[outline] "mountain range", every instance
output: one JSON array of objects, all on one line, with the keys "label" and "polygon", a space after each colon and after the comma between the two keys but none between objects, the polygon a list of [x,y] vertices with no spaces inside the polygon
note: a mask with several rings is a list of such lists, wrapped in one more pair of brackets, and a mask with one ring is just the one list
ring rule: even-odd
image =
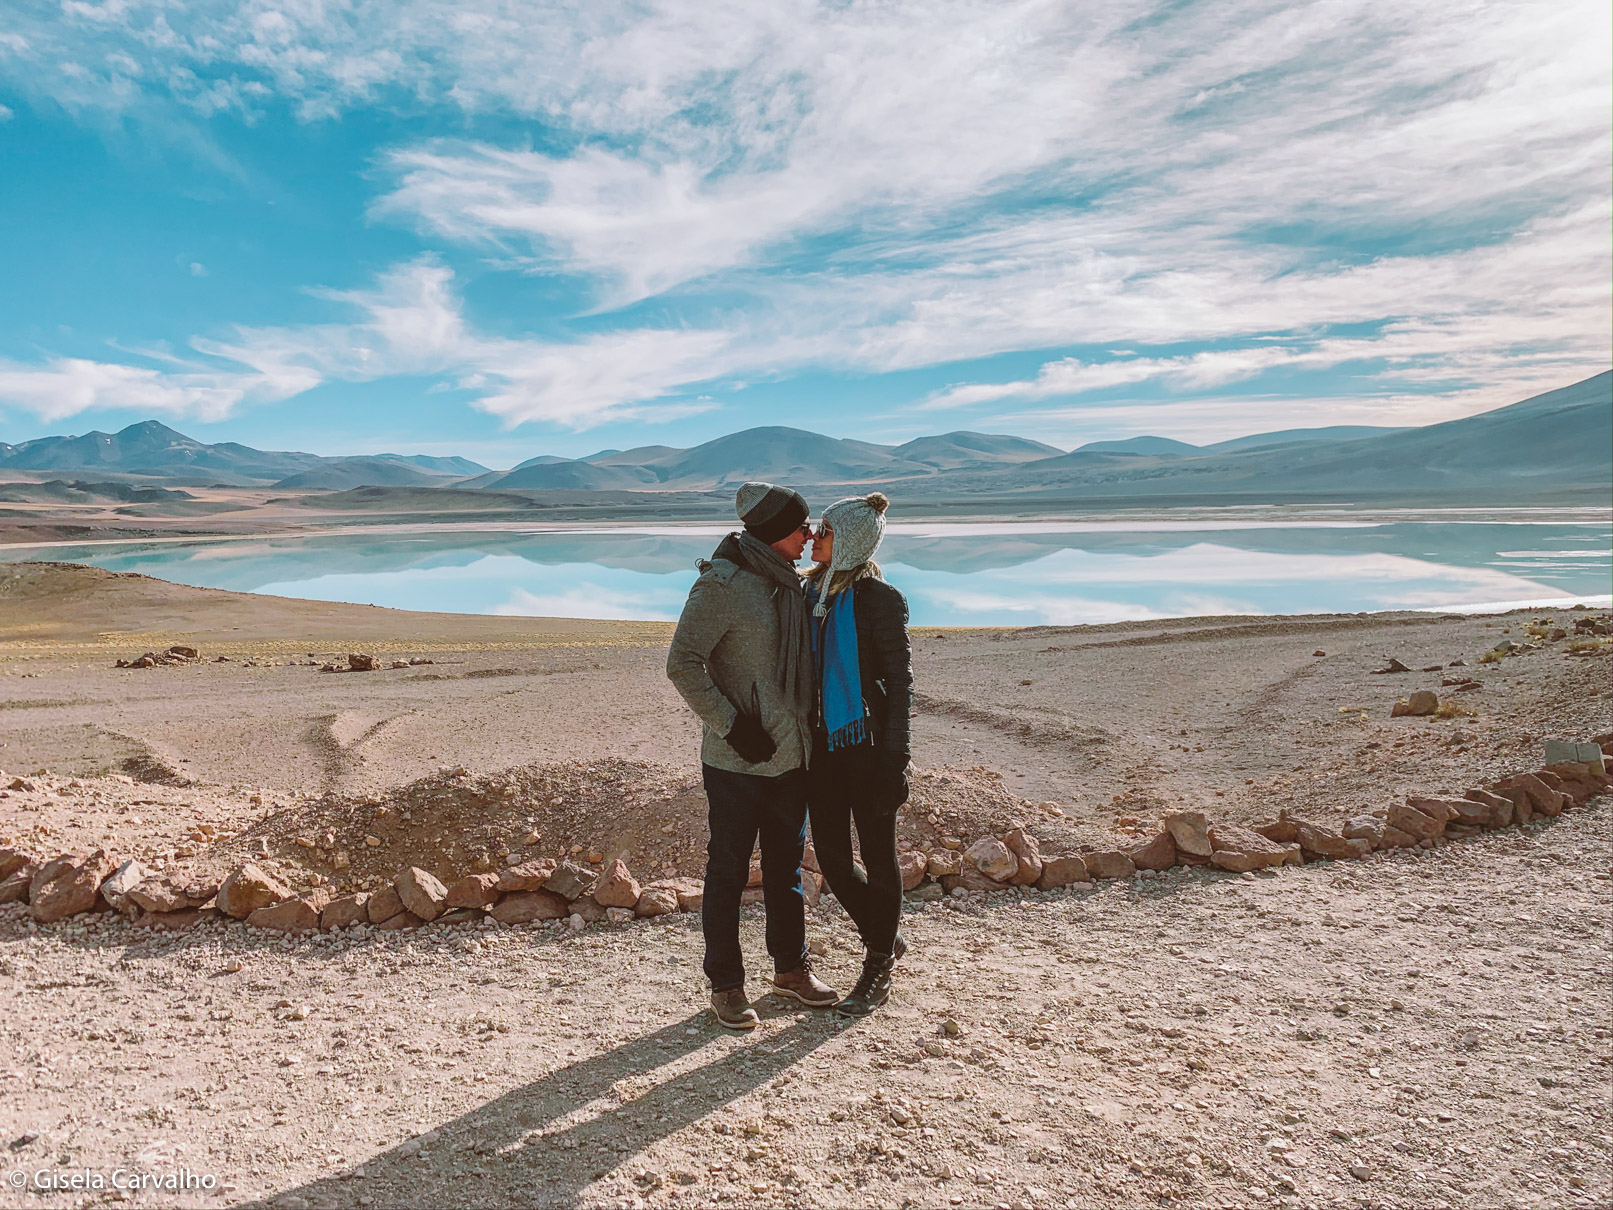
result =
[{"label": "mountain range", "polygon": [[1605,372],[1563,388],[1461,420],[1415,428],[1337,426],[1257,434],[1201,447],[1156,435],[1090,443],[1068,452],[1018,436],[953,432],[887,446],[784,427],[752,428],[685,449],[659,445],[599,452],[576,460],[546,454],[499,472],[465,459],[387,454],[345,457],[262,451],[234,443],[202,444],[153,420],[109,434],[41,438],[13,446],[0,443],[0,478],[66,474],[145,484],[219,484],[331,493],[360,487],[495,493],[723,492],[750,478],[804,486],[899,486],[904,493],[929,497],[1085,498],[1302,495],[1330,492],[1418,495],[1528,495],[1613,489],[1613,373]]}]

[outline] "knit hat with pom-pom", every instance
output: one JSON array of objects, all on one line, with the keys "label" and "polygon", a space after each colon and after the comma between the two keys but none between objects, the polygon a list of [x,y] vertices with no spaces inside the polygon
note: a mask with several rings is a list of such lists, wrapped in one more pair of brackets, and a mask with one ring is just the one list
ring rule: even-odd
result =
[{"label": "knit hat with pom-pom", "polygon": [[833,532],[833,543],[830,573],[855,568],[873,558],[883,538],[886,526],[885,515],[890,500],[882,493],[874,492],[864,496],[844,498],[827,507],[822,514],[822,522]]}]

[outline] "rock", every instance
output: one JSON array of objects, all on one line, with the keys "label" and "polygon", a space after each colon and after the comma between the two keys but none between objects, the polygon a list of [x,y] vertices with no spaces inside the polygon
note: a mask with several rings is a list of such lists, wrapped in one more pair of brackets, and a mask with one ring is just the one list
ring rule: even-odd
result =
[{"label": "rock", "polygon": [[1044,858],[1042,873],[1036,885],[1039,890],[1049,890],[1091,880],[1085,861],[1079,856],[1051,856]]},{"label": "rock", "polygon": [[1386,821],[1381,817],[1369,814],[1353,816],[1346,820],[1341,830],[1343,836],[1348,839],[1365,839],[1374,847],[1380,847],[1382,840]]},{"label": "rock", "polygon": [[449,909],[488,907],[498,901],[502,878],[501,874],[491,873],[469,874],[460,879],[448,889],[445,904]]},{"label": "rock", "polygon": [[1028,886],[1034,884],[1040,876],[1042,865],[1039,840],[1021,828],[1015,828],[1002,837],[1003,844],[1016,857],[1017,870],[1009,876],[1008,881],[1013,885]]},{"label": "rock", "polygon": [[1127,855],[1137,870],[1162,871],[1174,867],[1177,863],[1176,846],[1171,832],[1167,828],[1159,833],[1146,843],[1128,850]]},{"label": "rock", "polygon": [[368,922],[367,903],[371,896],[366,892],[359,892],[332,899],[320,912],[320,927],[324,929],[347,928],[354,925]]},{"label": "rock", "polygon": [[1515,815],[1515,807],[1511,799],[1477,788],[1465,791],[1465,797],[1486,809],[1485,827],[1500,828],[1509,826],[1513,823]]},{"label": "rock", "polygon": [[677,888],[679,912],[700,912],[703,908],[703,882],[693,879],[668,880]]},{"label": "rock", "polygon": [[1254,825],[1253,830],[1257,832],[1266,838],[1280,844],[1292,844],[1297,842],[1298,836],[1298,831],[1293,821],[1286,818],[1281,818],[1276,821]]},{"label": "rock", "polygon": [[756,906],[765,903],[765,892],[763,887],[746,887],[742,892],[740,903],[742,907]]},{"label": "rock", "polygon": [[1005,883],[1019,871],[1019,861],[1012,851],[1001,841],[993,837],[983,837],[972,844],[964,852],[964,856],[975,869],[997,883]]},{"label": "rock", "polygon": [[1136,868],[1128,855],[1122,852],[1114,851],[1101,851],[1082,855],[1082,859],[1090,876],[1094,879],[1121,879],[1133,877]]},{"label": "rock", "polygon": [[570,914],[565,898],[546,890],[514,892],[505,896],[492,906],[488,914],[503,924],[511,924],[562,919]]},{"label": "rock", "polygon": [[816,907],[821,900],[824,884],[824,880],[821,874],[802,871],[802,895],[807,906]]},{"label": "rock", "polygon": [[287,932],[315,931],[319,928],[322,910],[331,902],[330,892],[323,888],[316,888],[276,904],[256,909],[246,919],[251,926],[268,930]]},{"label": "rock", "polygon": [[378,923],[374,927],[379,930],[392,931],[417,928],[427,922],[410,911],[405,910],[397,913]]},{"label": "rock", "polygon": [[136,914],[136,907],[126,902],[127,893],[146,877],[146,870],[137,859],[129,859],[121,864],[100,887],[100,895],[113,909],[131,917]]},{"label": "rock", "polygon": [[11,848],[2,848],[0,852],[0,879],[6,879],[24,867],[33,864],[31,860],[26,854]]},{"label": "rock", "polygon": [[23,902],[27,900],[32,880],[39,867],[31,863],[18,867],[10,874],[0,880],[0,904]]},{"label": "rock", "polygon": [[763,886],[763,870],[759,859],[753,859],[749,865],[746,888],[757,888]]},{"label": "rock", "polygon": [[159,913],[203,907],[216,896],[218,887],[209,883],[203,883],[180,886],[169,880],[146,879],[127,892],[127,900],[136,906],[149,912]]},{"label": "rock", "polygon": [[[904,891],[912,891],[922,883],[927,873],[928,863],[926,857],[922,852],[909,851],[898,854],[898,863]],[[1040,873],[1041,861],[1038,859],[1037,866]]]},{"label": "rock", "polygon": [[219,913],[214,908],[192,908],[166,912],[155,913],[143,912],[133,921],[135,927],[171,932],[181,932],[190,930],[205,921],[219,918]]},{"label": "rock", "polygon": [[610,863],[599,879],[592,896],[595,900],[608,908],[634,909],[642,892],[642,887],[633,877],[622,859],[618,858]]},{"label": "rock", "polygon": [[634,909],[636,914],[641,917],[652,917],[677,913],[680,909],[679,893],[677,886],[669,882],[658,882],[649,884],[643,888]]},{"label": "rock", "polygon": [[496,876],[486,875],[477,877],[496,877],[497,890],[504,893],[544,889],[555,870],[555,862],[551,859],[539,859],[518,864],[500,871]]},{"label": "rock", "polygon": [[406,910],[401,896],[393,884],[387,884],[371,894],[366,904],[366,913],[370,923],[379,924]]},{"label": "rock", "polygon": [[64,855],[44,864],[32,877],[28,894],[30,913],[37,922],[48,923],[91,909],[97,901],[100,887],[113,870],[113,860],[102,850],[98,849],[86,855],[76,854]]},{"label": "rock", "polygon": [[1298,844],[1287,844],[1271,841],[1254,830],[1235,825],[1219,824],[1211,827],[1209,833],[1213,847],[1211,862],[1219,867],[1240,873],[1285,864],[1297,864],[1301,861]]},{"label": "rock", "polygon": [[255,910],[281,901],[291,896],[291,889],[253,863],[244,863],[224,879],[217,892],[216,905],[220,911],[237,919],[245,919]]},{"label": "rock", "polygon": [[927,860],[927,873],[938,879],[944,876],[956,875],[961,871],[963,864],[962,854],[954,851],[944,849],[929,853]]},{"label": "rock", "polygon": [[394,885],[405,908],[426,921],[434,920],[446,910],[447,889],[442,882],[429,872],[417,867],[410,867],[396,876]]},{"label": "rock", "polygon": [[1208,820],[1201,811],[1181,811],[1167,816],[1164,822],[1179,852],[1208,858],[1214,852],[1208,833]]},{"label": "rock", "polygon": [[1411,672],[1410,668],[1394,657],[1387,657],[1387,663],[1384,668],[1371,670],[1371,674],[1378,675]]},{"label": "rock", "polygon": [[1391,711],[1391,717],[1414,716],[1431,716],[1437,711],[1439,704],[1437,694],[1430,690],[1418,690],[1411,693],[1406,700],[1395,703]]},{"label": "rock", "polygon": [[607,922],[617,925],[625,924],[634,920],[635,914],[633,909],[614,906],[605,907],[605,915]]},{"label": "rock", "polygon": [[975,891],[993,892],[1005,890],[1006,884],[994,879],[982,872],[971,863],[965,861],[957,875],[944,875],[939,881],[947,894],[960,887],[966,890]]},{"label": "rock", "polygon": [[809,840],[804,843],[801,866],[803,870],[815,873],[822,873],[817,859],[814,844]]},{"label": "rock", "polygon": [[1511,776],[1500,783],[1498,789],[1523,789],[1534,812],[1553,817],[1560,815],[1563,804],[1563,795],[1549,787],[1533,774],[1525,773]]},{"label": "rock", "polygon": [[1448,825],[1458,823],[1468,826],[1485,827],[1491,810],[1482,803],[1467,799],[1446,799],[1417,796],[1408,796],[1408,805],[1432,817],[1442,817]]},{"label": "rock", "polygon": [[199,653],[197,649],[193,647],[182,645],[173,645],[166,649],[166,655],[187,659],[195,659],[199,657]]},{"label": "rock", "polygon": [[596,923],[606,919],[606,908],[591,896],[585,896],[568,902],[571,916],[578,916],[588,923]]},{"label": "rock", "polygon": [[1385,824],[1382,833],[1381,839],[1378,843],[1378,848],[1404,848],[1415,847],[1418,843],[1418,838],[1403,831],[1396,827]]},{"label": "rock", "polygon": [[376,671],[380,666],[378,659],[373,655],[362,653],[348,653],[347,660],[349,671]]},{"label": "rock", "polygon": [[1442,834],[1445,820],[1435,818],[1407,804],[1395,804],[1389,808],[1387,815],[1387,825],[1414,837],[1419,840],[1432,838]]},{"label": "rock", "polygon": [[1373,843],[1370,839],[1348,838],[1310,821],[1294,819],[1297,842],[1303,853],[1311,853],[1319,856],[1343,859],[1356,859],[1364,857],[1372,851]]},{"label": "rock", "polygon": [[598,878],[596,873],[567,860],[560,863],[548,877],[546,888],[568,900],[579,899],[590,894],[593,890]]}]

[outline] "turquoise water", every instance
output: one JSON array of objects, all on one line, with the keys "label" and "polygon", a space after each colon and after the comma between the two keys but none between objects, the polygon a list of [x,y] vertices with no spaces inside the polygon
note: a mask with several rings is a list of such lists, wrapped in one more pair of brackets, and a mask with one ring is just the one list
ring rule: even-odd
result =
[{"label": "turquoise water", "polygon": [[[1215,518],[1201,513],[1076,522],[919,524],[891,527],[879,556],[887,577],[908,595],[915,623],[931,625],[1016,625],[1097,623],[1171,616],[1451,609],[1581,600],[1605,606],[1613,589],[1613,521],[1607,511],[1515,510],[1482,513]],[[403,609],[516,615],[675,620],[700,558],[716,546],[720,528],[665,526],[577,529],[399,527],[314,537],[0,548],[0,559],[54,559],[143,573],[187,584],[326,601],[366,603]]]}]

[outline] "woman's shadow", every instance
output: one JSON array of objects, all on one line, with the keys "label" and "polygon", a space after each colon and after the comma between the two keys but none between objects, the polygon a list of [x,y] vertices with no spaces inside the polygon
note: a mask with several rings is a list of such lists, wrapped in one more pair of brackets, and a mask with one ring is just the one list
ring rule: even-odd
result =
[{"label": "woman's shadow", "polygon": [[647,1148],[776,1078],[847,1027],[848,1021],[831,1013],[809,1013],[778,1029],[779,1016],[764,1016],[763,1026],[736,1048],[725,1048],[702,1065],[660,1081],[639,1096],[568,1122],[562,1120],[603,1096],[615,1098],[613,1087],[624,1079],[644,1077],[715,1043],[723,1033],[703,1011],[602,1054],[567,1066],[363,1162],[361,1179],[352,1168],[248,1204],[266,1208],[299,1204],[314,1207],[355,1204],[362,1195],[378,1206],[459,1205],[575,1205],[583,1189]]}]

